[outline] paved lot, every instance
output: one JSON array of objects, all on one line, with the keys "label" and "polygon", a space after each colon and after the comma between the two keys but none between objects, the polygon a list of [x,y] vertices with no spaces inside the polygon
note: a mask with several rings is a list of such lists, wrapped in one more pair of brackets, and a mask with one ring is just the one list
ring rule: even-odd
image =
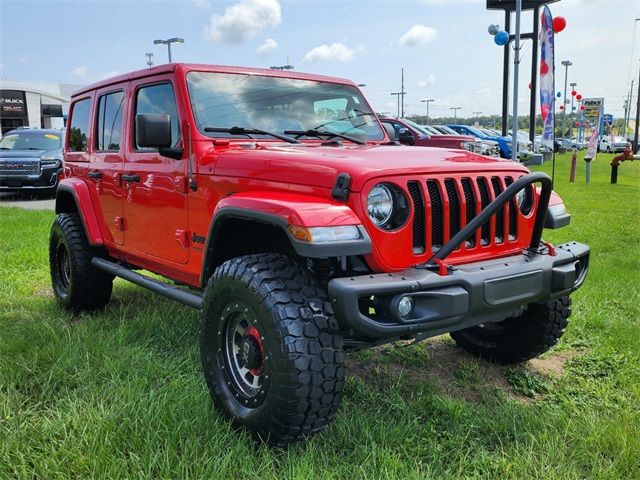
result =
[{"label": "paved lot", "polygon": [[25,195],[27,194],[20,195],[5,193],[0,193],[0,206],[15,207],[32,210],[54,210],[55,206],[55,200],[52,198],[43,198],[32,195]]}]

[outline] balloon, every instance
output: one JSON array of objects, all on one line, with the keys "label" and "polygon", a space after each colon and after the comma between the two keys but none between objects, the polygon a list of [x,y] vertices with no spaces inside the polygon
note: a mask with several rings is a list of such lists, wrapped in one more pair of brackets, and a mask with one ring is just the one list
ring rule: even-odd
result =
[{"label": "balloon", "polygon": [[559,98],[561,97],[561,92],[557,92],[556,96]]},{"label": "balloon", "polygon": [[577,95],[577,91],[573,90],[571,92],[571,96],[575,96],[574,97]]},{"label": "balloon", "polygon": [[532,83],[530,82],[528,86],[530,90],[532,87]]},{"label": "balloon", "polygon": [[494,37],[494,41],[497,45],[502,46],[506,45],[509,41],[509,33],[505,31],[499,31]]},{"label": "balloon", "polygon": [[565,107],[561,105],[559,108],[560,110],[564,110]]},{"label": "balloon", "polygon": [[585,110],[585,106],[583,105],[581,105],[580,108],[583,112]]},{"label": "balloon", "polygon": [[581,99],[582,101],[583,96],[581,94],[577,94],[576,96],[576,100],[580,101]]},{"label": "balloon", "polygon": [[565,28],[567,23],[565,18],[561,16],[560,16],[553,18],[553,30],[555,33],[559,33],[563,31]]},{"label": "balloon", "polygon": [[499,26],[495,24],[491,24],[488,28],[488,33],[493,36],[494,35],[496,35],[500,30],[499,31]]},{"label": "balloon", "polygon": [[576,127],[579,127],[580,126],[580,122],[576,122]]}]

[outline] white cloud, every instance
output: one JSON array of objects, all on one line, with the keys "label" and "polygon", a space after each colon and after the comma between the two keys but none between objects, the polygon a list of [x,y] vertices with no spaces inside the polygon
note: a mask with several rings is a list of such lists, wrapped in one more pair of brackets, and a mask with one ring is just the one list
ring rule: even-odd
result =
[{"label": "white cloud", "polygon": [[241,0],[240,2],[226,8],[223,15],[215,14],[211,16],[210,24],[207,28],[207,34],[213,41],[227,43],[243,43],[252,38],[264,29],[277,27],[281,22],[281,7],[278,0]]},{"label": "white cloud", "polygon": [[0,69],[5,68],[7,65],[3,63],[0,63]]},{"label": "white cloud", "polygon": [[196,7],[201,8],[211,8],[211,5],[209,1],[207,0],[192,0],[192,4]]},{"label": "white cloud", "polygon": [[70,75],[80,77],[85,77],[88,75],[89,67],[87,66],[78,66],[71,70]]},{"label": "white cloud", "polygon": [[343,63],[350,63],[356,55],[365,51],[364,46],[359,45],[352,49],[341,43],[334,43],[330,45],[325,44],[318,46],[307,52],[303,59],[304,62],[316,62],[337,61]]},{"label": "white cloud", "polygon": [[274,39],[271,38],[267,38],[261,45],[257,47],[256,52],[261,55],[266,55],[278,48],[278,44],[277,43]]},{"label": "white cloud", "polygon": [[437,35],[436,29],[423,25],[414,25],[404,34],[400,38],[397,42],[398,45],[402,47],[411,47],[432,42],[436,39]]},{"label": "white cloud", "polygon": [[21,57],[17,59],[18,63],[27,63],[28,61],[29,60],[25,57]]},{"label": "white cloud", "polygon": [[428,87],[434,85],[436,81],[434,74],[430,74],[425,80],[419,81],[417,83],[418,87],[423,89]]}]

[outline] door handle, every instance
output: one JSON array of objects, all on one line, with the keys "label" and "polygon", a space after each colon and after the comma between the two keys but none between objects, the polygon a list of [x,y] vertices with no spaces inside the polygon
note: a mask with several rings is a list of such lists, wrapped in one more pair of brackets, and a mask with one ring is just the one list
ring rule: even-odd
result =
[{"label": "door handle", "polygon": [[140,180],[140,176],[136,174],[124,174],[120,177],[123,181],[130,182],[139,182]]},{"label": "door handle", "polygon": [[96,170],[97,171],[89,171],[87,175],[91,178],[96,179],[100,179],[102,178],[102,174],[101,172]]}]

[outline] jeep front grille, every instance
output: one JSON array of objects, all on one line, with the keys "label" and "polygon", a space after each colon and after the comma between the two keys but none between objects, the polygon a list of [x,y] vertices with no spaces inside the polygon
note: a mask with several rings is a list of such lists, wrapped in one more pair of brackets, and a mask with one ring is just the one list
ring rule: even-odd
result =
[{"label": "jeep front grille", "polygon": [[[491,176],[491,177],[428,179],[424,181],[410,180],[406,185],[413,204],[414,213],[412,226],[414,255],[418,255],[428,251],[435,252],[466,225],[470,222],[514,181],[512,177]],[[478,246],[499,245],[517,240],[517,231],[518,213],[515,199],[513,199],[463,243],[466,250],[472,250]]]},{"label": "jeep front grille", "polygon": [[40,175],[40,164],[39,160],[27,159],[0,159],[0,175],[5,176],[17,176]]}]

